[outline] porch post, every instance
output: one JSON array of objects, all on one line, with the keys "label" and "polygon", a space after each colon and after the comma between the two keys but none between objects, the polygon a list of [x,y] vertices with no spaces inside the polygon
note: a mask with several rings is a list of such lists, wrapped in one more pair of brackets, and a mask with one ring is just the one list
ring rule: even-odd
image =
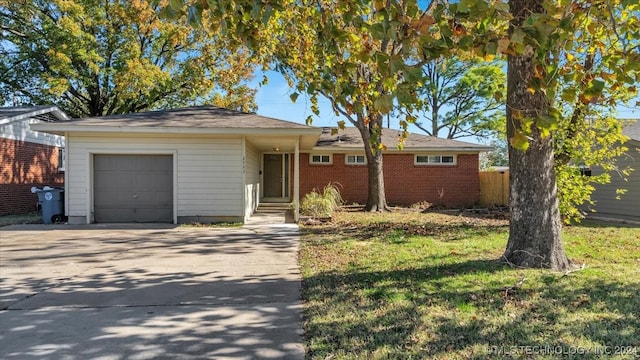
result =
[{"label": "porch post", "polygon": [[300,175],[299,160],[299,156],[300,138],[299,135],[296,141],[294,156],[294,192],[293,196],[294,202],[294,220],[297,222],[299,219],[299,201],[300,203],[299,194],[300,181],[299,177]]},{"label": "porch post", "polygon": [[64,208],[65,216],[69,217],[69,195],[70,191],[69,187],[70,179],[69,181],[68,160],[68,153],[69,140],[68,142],[69,136],[69,132],[64,132],[64,146],[63,150],[64,164],[65,173],[64,171],[64,204],[68,204]]}]

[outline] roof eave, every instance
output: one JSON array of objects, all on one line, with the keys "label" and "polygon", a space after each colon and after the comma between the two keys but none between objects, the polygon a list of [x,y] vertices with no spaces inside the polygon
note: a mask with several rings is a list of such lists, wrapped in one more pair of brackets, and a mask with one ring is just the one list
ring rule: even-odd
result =
[{"label": "roof eave", "polygon": [[191,127],[159,127],[127,126],[102,126],[42,123],[31,126],[35,130],[55,134],[60,134],[77,132],[88,133],[146,133],[159,134],[163,133],[178,134],[196,134],[219,135],[258,135],[262,134],[267,135],[314,135],[318,136],[321,132],[321,128],[213,128]]},{"label": "roof eave", "polygon": [[52,108],[52,111],[53,115],[61,121],[69,121],[71,118],[65,113],[56,106],[55,105],[53,110]]},{"label": "roof eave", "polygon": [[631,138],[630,137],[628,141],[627,139],[627,143],[628,143],[635,146],[640,146],[640,139]]},{"label": "roof eave", "polygon": [[56,106],[51,106],[49,107],[43,108],[32,111],[27,112],[19,115],[7,117],[3,119],[0,119],[0,124],[9,123],[30,118],[48,113],[52,113],[58,120],[63,121],[67,121],[71,119]]},{"label": "roof eave", "polygon": [[[409,147],[405,146],[403,149],[391,148],[389,146],[385,152],[390,153],[405,153],[410,152],[414,153],[419,152],[445,152],[468,153],[488,152],[494,150],[494,148],[489,146],[467,147]],[[316,151],[326,151],[331,152],[342,151],[340,152],[349,151],[357,151],[362,150],[362,145],[353,145],[349,146],[316,146],[311,150]]]}]

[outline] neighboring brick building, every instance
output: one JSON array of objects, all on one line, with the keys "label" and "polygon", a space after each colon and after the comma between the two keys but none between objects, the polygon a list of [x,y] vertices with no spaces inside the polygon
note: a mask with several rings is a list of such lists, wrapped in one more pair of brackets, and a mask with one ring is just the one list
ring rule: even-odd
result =
[{"label": "neighboring brick building", "polygon": [[[383,156],[383,170],[387,202],[391,205],[409,205],[424,201],[437,205],[456,207],[474,205],[479,199],[479,172],[478,154],[482,151],[489,151],[490,147],[434,137],[415,134],[411,134],[405,141],[403,150],[397,150],[398,130],[383,129],[383,143],[388,147]],[[312,152],[300,154],[300,191],[301,197],[315,189],[321,189],[329,183],[337,183],[343,198],[348,203],[365,203],[367,199],[367,169],[362,140],[357,129],[351,128],[340,130],[338,135],[331,135],[331,128],[325,128]]]},{"label": "neighboring brick building", "polygon": [[39,123],[68,120],[67,116],[55,106],[34,106],[36,107],[0,108],[0,215],[19,214],[36,210],[37,196],[30,191],[32,186],[64,186],[64,137],[31,130],[30,125]]}]

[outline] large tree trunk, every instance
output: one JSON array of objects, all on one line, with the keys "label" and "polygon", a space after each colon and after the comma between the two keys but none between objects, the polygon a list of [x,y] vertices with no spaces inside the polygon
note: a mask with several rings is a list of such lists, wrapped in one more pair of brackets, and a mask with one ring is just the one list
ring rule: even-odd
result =
[{"label": "large tree trunk", "polygon": [[365,207],[365,211],[388,211],[388,206],[386,200],[383,171],[383,160],[382,151],[380,146],[381,142],[382,128],[382,116],[377,116],[375,120],[370,121],[368,125],[364,125],[364,122],[359,122],[357,126],[363,139],[367,161],[368,173],[368,191],[367,202]]},{"label": "large tree trunk", "polygon": [[[510,207],[511,217],[509,238],[504,257],[508,262],[517,266],[563,270],[569,267],[570,263],[564,251],[561,238],[561,220],[559,212],[555,172],[553,162],[552,136],[543,137],[534,125],[532,129],[524,129],[525,134],[531,132],[528,150],[524,151],[509,146],[510,185]],[[549,106],[545,93],[538,91],[531,93],[528,89],[535,73],[534,49],[528,46],[524,52],[516,56],[509,56],[508,63],[507,116],[507,135],[510,140],[518,130],[524,128],[521,119],[547,115]],[[513,17],[512,28],[519,26],[532,13],[543,13],[542,0],[510,0],[509,4]]]},{"label": "large tree trunk", "polygon": [[388,209],[384,187],[383,166],[383,160],[381,151],[377,151],[372,157],[372,161],[368,161],[368,194],[367,203],[365,207],[365,211],[386,211]]}]

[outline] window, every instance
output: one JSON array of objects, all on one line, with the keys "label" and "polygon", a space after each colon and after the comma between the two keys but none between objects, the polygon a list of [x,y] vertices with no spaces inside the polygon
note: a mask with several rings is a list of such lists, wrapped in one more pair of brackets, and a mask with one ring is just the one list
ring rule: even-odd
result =
[{"label": "window", "polygon": [[346,155],[345,160],[346,164],[351,165],[359,165],[366,164],[366,159],[364,155]]},{"label": "window", "polygon": [[310,155],[310,163],[313,164],[319,164],[328,165],[332,164],[332,156],[330,155],[323,155],[314,154]]},{"label": "window", "polygon": [[65,149],[66,148],[58,148],[58,171],[65,171],[66,160]]},{"label": "window", "polygon": [[456,165],[456,159],[455,155],[415,155],[415,164],[418,165]]},{"label": "window", "polygon": [[584,164],[585,163],[581,163],[578,167],[579,171],[580,169],[580,173],[582,176],[586,176],[588,177],[592,176],[592,169]]}]

